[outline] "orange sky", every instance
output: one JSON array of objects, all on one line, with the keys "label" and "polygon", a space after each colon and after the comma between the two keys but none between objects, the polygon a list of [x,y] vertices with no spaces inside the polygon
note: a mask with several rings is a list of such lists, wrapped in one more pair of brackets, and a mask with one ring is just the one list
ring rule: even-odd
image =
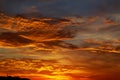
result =
[{"label": "orange sky", "polygon": [[119,30],[120,20],[119,14],[113,14],[104,16],[84,17],[77,17],[73,16],[60,18],[24,18],[20,16],[16,17],[9,16],[5,14],[1,13],[0,16],[0,75],[6,75],[6,74],[14,76],[27,77],[31,79],[32,80],[119,80],[120,70],[120,39],[119,34],[120,34]]}]

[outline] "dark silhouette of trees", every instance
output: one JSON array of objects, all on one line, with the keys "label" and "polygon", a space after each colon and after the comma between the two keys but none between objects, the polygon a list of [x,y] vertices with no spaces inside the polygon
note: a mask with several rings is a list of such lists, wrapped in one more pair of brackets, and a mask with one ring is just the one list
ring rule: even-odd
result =
[{"label": "dark silhouette of trees", "polygon": [[0,80],[31,80],[27,78],[14,77],[10,76],[9,76],[0,76]]}]

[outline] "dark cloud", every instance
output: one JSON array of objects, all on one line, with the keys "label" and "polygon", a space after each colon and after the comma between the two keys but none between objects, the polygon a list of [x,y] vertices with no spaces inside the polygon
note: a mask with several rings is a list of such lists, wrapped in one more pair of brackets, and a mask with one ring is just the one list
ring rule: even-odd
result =
[{"label": "dark cloud", "polygon": [[44,43],[45,46],[42,47],[49,48],[53,48],[53,49],[57,47],[59,47],[71,49],[77,49],[78,47],[74,45],[67,43],[63,42],[65,41],[61,41],[57,40],[59,41],[51,41],[41,42]]},{"label": "dark cloud", "polygon": [[105,13],[109,14],[112,13],[120,13],[119,11],[120,9],[120,4],[119,6],[120,1],[118,0],[106,0],[104,4],[99,6],[98,8],[100,11],[100,12],[104,14]]},{"label": "dark cloud", "polygon": [[[33,47],[42,47],[48,49],[53,49],[57,47],[59,47],[71,49],[90,50],[92,50],[91,48],[96,51],[114,52],[119,53],[119,50],[114,49],[117,47],[119,47],[119,42],[117,42],[119,39],[119,35],[118,37],[119,31],[119,18],[120,17],[116,17],[120,15],[114,15],[107,17],[90,17],[86,18],[78,17],[58,18],[42,18],[36,19],[38,18],[33,18],[29,19],[20,17],[21,16],[16,17],[12,17],[2,14],[1,15],[0,25],[1,27],[1,36],[0,38],[3,45],[22,46],[28,45],[30,44],[35,46]],[[111,19],[113,23],[109,23],[105,21],[111,21]],[[114,34],[111,34],[110,31],[114,31]],[[109,47],[105,49],[104,45],[105,46]],[[99,33],[103,33],[105,35],[103,35]],[[103,24],[101,27],[100,24]],[[104,47],[104,50],[103,48],[100,47]],[[116,23],[115,25],[113,24]],[[111,28],[114,27],[116,28]],[[117,18],[117,20],[115,19]],[[110,44],[112,45],[109,45]],[[110,47],[112,48],[109,48]],[[83,48],[85,49],[82,49]]]},{"label": "dark cloud", "polygon": [[7,32],[9,33],[5,32],[7,33],[2,33],[0,36],[0,42],[3,43],[4,46],[15,46],[13,47],[20,46],[27,45],[33,42],[32,40],[27,39],[20,36],[15,33],[11,33]]},{"label": "dark cloud", "polygon": [[[10,0],[12,1],[6,0],[1,0],[0,9],[0,11],[4,12],[11,15],[24,14],[26,14],[27,17],[28,15],[32,17],[47,16],[52,16],[56,17],[61,16],[69,16],[80,15],[84,16],[97,15],[104,14],[109,13],[107,14],[114,13],[119,13],[120,6],[119,5],[120,1],[118,0],[91,0],[93,1],[85,0],[75,0],[77,1],[71,0]],[[33,8],[34,5],[34,10]]]},{"label": "dark cloud", "polygon": [[[69,19],[59,18],[49,18],[33,19],[35,18],[31,19],[23,18],[19,16],[20,17],[12,17],[14,18],[4,15],[5,14],[1,14],[0,26],[2,27],[0,31],[1,32],[0,39],[2,40],[0,40],[2,44],[0,45],[8,46],[6,45],[11,46],[23,46],[33,44],[34,46],[38,46],[38,45],[45,48],[50,48],[50,47],[52,48],[56,46],[58,46],[66,48],[74,48],[75,46],[71,44],[67,43],[66,43],[63,41],[62,40],[70,39],[75,36],[75,33],[77,33],[72,31],[74,30],[70,31],[68,27],[65,31],[64,27],[67,27],[69,25],[70,21]],[[42,46],[43,45],[45,46]]]},{"label": "dark cloud", "polygon": [[107,73],[102,75],[91,76],[91,79],[96,80],[116,80],[114,79],[119,80],[120,79],[120,75],[119,77],[120,73],[118,72],[119,73],[115,72],[117,73],[109,72],[111,73]]}]

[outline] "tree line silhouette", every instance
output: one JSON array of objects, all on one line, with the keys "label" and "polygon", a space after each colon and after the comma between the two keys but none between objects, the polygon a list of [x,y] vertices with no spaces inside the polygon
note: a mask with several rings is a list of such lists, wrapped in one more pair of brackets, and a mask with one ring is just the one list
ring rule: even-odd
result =
[{"label": "tree line silhouette", "polygon": [[17,77],[7,76],[0,76],[0,80],[31,80],[28,78],[22,78],[15,76]]}]

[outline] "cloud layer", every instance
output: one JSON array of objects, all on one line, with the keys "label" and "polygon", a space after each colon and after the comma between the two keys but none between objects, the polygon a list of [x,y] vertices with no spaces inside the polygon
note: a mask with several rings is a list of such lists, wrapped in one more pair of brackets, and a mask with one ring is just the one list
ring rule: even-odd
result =
[{"label": "cloud layer", "polygon": [[8,74],[11,75],[24,77],[29,77],[34,80],[119,80],[120,70],[120,39],[119,35],[120,33],[120,12],[119,14],[120,7],[119,5],[120,1],[116,0],[94,0],[90,1],[86,0],[75,0],[77,1],[71,0],[32,0],[0,0],[0,58],[0,75]]},{"label": "cloud layer", "polygon": [[[1,46],[16,47],[32,46],[38,49],[48,50],[57,48],[58,47],[70,49],[86,50],[90,51],[89,50],[108,52],[119,53],[119,23],[120,19],[118,14],[111,15],[106,17],[90,17],[86,18],[76,17],[56,18],[40,18],[42,19],[33,18],[29,19],[20,17],[21,16],[15,17],[10,17],[3,14],[1,14],[1,20],[0,27],[1,25],[0,34],[1,34],[0,37]],[[112,34],[111,32],[112,30]]]},{"label": "cloud layer", "polygon": [[28,14],[24,16],[32,16],[36,17],[47,16],[52,16],[56,17],[61,16],[71,16],[80,15],[84,16],[97,15],[113,13],[119,13],[120,6],[119,5],[120,1],[118,0],[91,0],[93,1],[85,0],[75,0],[77,1],[71,0],[24,0],[26,1],[20,0],[22,1],[16,0],[10,0],[12,1],[6,0],[1,0],[0,3],[0,11],[4,12],[10,15],[24,14]]}]

